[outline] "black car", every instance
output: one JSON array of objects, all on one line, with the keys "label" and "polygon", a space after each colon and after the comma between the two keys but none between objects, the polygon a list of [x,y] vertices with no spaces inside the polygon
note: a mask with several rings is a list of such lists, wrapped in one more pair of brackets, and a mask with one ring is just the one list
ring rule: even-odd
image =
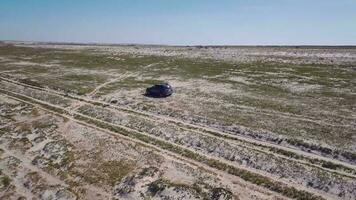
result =
[{"label": "black car", "polygon": [[151,97],[166,97],[172,95],[173,91],[172,87],[168,84],[167,83],[163,84],[157,84],[153,86],[146,89],[146,91],[145,95]]}]

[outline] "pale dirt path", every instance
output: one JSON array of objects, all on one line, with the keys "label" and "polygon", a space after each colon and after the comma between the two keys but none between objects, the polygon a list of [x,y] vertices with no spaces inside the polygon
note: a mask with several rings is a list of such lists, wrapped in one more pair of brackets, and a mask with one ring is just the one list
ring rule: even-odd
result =
[{"label": "pale dirt path", "polygon": [[[231,186],[237,192],[232,191],[234,195],[238,193],[239,198],[244,199],[251,199],[255,195],[263,199],[275,199],[275,196],[278,196],[278,199],[288,199],[278,194],[267,190],[258,186],[256,186],[243,180],[237,180],[235,176],[219,171],[213,168],[206,167],[210,169],[205,169],[208,174],[216,176],[220,181],[226,185]],[[164,164],[167,165],[167,163],[179,163],[183,165],[186,165],[193,168],[194,167],[198,168],[202,165],[197,165],[193,163],[187,163],[182,157],[178,159],[177,155],[167,152],[172,155],[169,155],[160,149],[157,150],[156,146],[153,146],[156,154],[160,156],[164,157],[165,161]],[[137,143],[142,141],[135,141],[134,139],[125,137],[121,135],[117,135],[117,133],[96,127],[89,127],[96,130],[98,130],[105,133],[115,137],[115,139],[128,141]],[[58,132],[67,132],[71,125],[78,123],[73,120],[70,120],[59,126]],[[93,188],[93,186],[87,186],[92,190],[98,190],[98,188]],[[82,126],[88,127],[86,124],[79,124]],[[160,165],[161,170],[164,166]],[[175,177],[179,180],[181,177]],[[111,197],[113,199],[113,193]]]},{"label": "pale dirt path", "polygon": [[89,98],[93,98],[100,89],[110,84],[126,78],[131,76],[135,74],[132,73],[125,73],[123,74],[118,76],[118,77],[108,80],[108,81],[103,83],[99,85],[91,92],[85,95],[85,96]]},{"label": "pale dirt path", "polygon": [[[108,85],[124,78],[127,77],[127,73],[126,73],[121,76],[111,79],[110,80],[99,85],[95,88],[94,89],[94,90],[87,94],[85,96],[89,98],[93,98],[100,89]],[[79,103],[77,100],[76,102],[72,102],[74,103],[68,107],[73,110],[77,110],[79,108],[83,105],[83,102],[79,101]]]},{"label": "pale dirt path", "polygon": [[[305,152],[300,150],[287,147],[280,146],[275,144],[249,138],[237,135],[234,135],[223,132],[216,129],[211,128],[192,124],[173,118],[155,114],[138,111],[133,111],[141,115],[138,117],[151,121],[155,121],[153,118],[160,121],[172,122],[174,126],[181,128],[185,130],[195,132],[206,136],[213,137],[220,140],[223,140],[229,143],[233,143],[239,146],[242,146],[246,148],[253,149],[259,151],[259,146],[261,145],[265,147],[272,147],[280,149],[298,154],[308,158],[322,160],[331,162],[335,162],[339,164],[344,165],[352,169],[356,170],[356,166],[340,161],[328,158],[314,154]],[[278,155],[272,151],[271,153],[277,156],[282,157],[289,160],[294,160],[305,164],[314,165],[303,161],[302,161],[286,157],[282,155]],[[113,111],[112,107],[122,113],[122,108],[114,105],[109,105],[106,109]],[[226,137],[226,138],[217,136],[209,133],[209,132],[213,132]],[[337,171],[333,170],[322,168],[322,169],[333,172]],[[340,172],[343,174],[348,175],[355,177],[354,175],[344,173]],[[246,145],[241,143],[246,142],[251,146]],[[225,139],[229,137],[231,139]]]},{"label": "pale dirt path", "polygon": [[[280,198],[284,199],[288,199],[287,197],[281,196],[281,194],[268,190],[260,186],[253,184],[242,179],[238,177],[205,165],[199,162],[179,155],[166,150],[160,148],[154,145],[146,143],[136,139],[126,136],[120,134],[106,129],[101,128],[96,126],[76,119],[71,116],[54,112],[34,103],[28,102],[19,98],[3,94],[11,98],[21,102],[29,104],[45,111],[52,114],[66,118],[73,122],[89,127],[93,129],[98,130],[111,135],[125,140],[134,142],[143,145],[152,149],[159,155],[167,159],[174,161],[179,161],[182,163],[202,168],[211,173],[219,175],[219,177],[223,177],[227,178],[235,183],[233,184],[238,184],[241,189],[245,190],[246,188],[250,189],[255,192],[258,191],[267,194],[272,194]],[[32,100],[51,106],[52,105],[40,100],[37,100],[31,97],[26,97]],[[100,120],[94,118],[88,117],[93,120],[100,121]],[[318,194],[319,191],[314,191],[313,194]],[[53,105],[53,107],[64,109],[60,107]],[[291,185],[291,183],[285,182],[286,185]],[[111,124],[106,122],[102,121],[102,123]],[[323,193],[318,195],[325,196]],[[78,113],[78,115],[85,116],[79,113]],[[65,130],[65,126],[61,129]],[[299,187],[298,184],[294,186]],[[172,145],[179,146],[174,144]],[[138,131],[132,130],[136,132]]]},{"label": "pale dirt path", "polygon": [[91,92],[85,95],[88,97],[92,97],[95,96],[95,95],[99,90],[107,85],[108,85],[117,81],[121,79],[121,77],[117,77],[119,78],[115,78],[108,81],[104,83],[99,85]]},{"label": "pale dirt path", "polygon": [[[219,141],[219,140],[222,141],[241,147],[253,150],[258,152],[267,154],[265,147],[261,147],[257,145],[252,143],[246,144],[243,143],[243,140],[238,140],[228,139],[207,133],[201,130],[195,129],[191,129],[177,125],[178,124],[172,124],[172,126],[174,126],[184,130],[200,134],[200,135],[207,136],[211,138],[214,138]],[[277,157],[284,159],[288,161],[294,161],[306,166],[312,166],[319,169],[330,172],[339,174],[345,176],[356,178],[356,175],[349,173],[345,172],[322,167],[319,165],[313,164],[307,161],[288,157],[284,155],[280,154],[267,150],[270,153]],[[136,116],[143,119],[154,122],[155,120],[151,118],[143,116]],[[106,108],[116,113],[124,113],[130,115],[132,114],[130,113],[126,113],[119,110],[114,110],[109,108]],[[224,133],[219,134],[222,135],[228,136],[231,138],[236,138],[226,134]],[[81,105],[89,104],[81,102],[84,103]],[[299,151],[295,151],[296,154]],[[116,124],[115,124],[117,126],[121,126]],[[280,149],[281,149],[279,145],[278,147]]]},{"label": "pale dirt path", "polygon": [[[325,125],[337,127],[348,127],[348,125],[333,124],[317,119],[301,115],[282,112],[265,109],[258,109],[254,107],[246,106],[236,106],[236,108],[252,113],[261,113],[270,116],[278,115],[287,119],[292,119],[301,121],[305,121],[321,125]],[[92,99],[92,98],[75,95],[67,94],[48,88],[42,88],[26,84],[21,82],[6,78],[0,76],[0,80],[3,80],[14,84],[21,85],[25,87],[29,87],[35,89],[47,92],[56,95],[62,96],[66,98],[70,98],[72,97],[85,101],[98,102],[96,103],[108,104],[105,102],[101,101]],[[356,120],[356,116],[351,117],[338,115],[334,115],[334,116],[345,119],[352,120]],[[133,112],[144,113],[147,115],[155,115],[155,114],[143,112],[135,110],[129,108],[125,108],[121,107],[123,109],[129,110]],[[99,89],[102,88],[101,86]],[[118,107],[120,106],[115,106]]]},{"label": "pale dirt path", "polygon": [[11,72],[22,71],[20,70],[7,70],[5,71],[1,71],[0,74],[2,74]]},{"label": "pale dirt path", "polygon": [[[208,129],[208,131],[218,132],[221,135],[232,138],[233,139],[228,139],[222,138],[205,132],[203,132],[207,130],[202,130],[200,126],[197,126],[183,122],[178,126],[177,124],[173,124],[174,126],[203,135],[216,138],[218,140],[222,140],[228,143],[232,143],[241,147],[242,147],[265,153],[265,149],[261,148],[260,148],[254,143],[250,141],[249,142],[250,147],[245,144],[242,143],[245,142],[244,137],[230,135],[223,132],[220,132],[214,129]],[[277,157],[284,158],[282,159],[288,160],[292,160],[297,162],[303,165],[310,166],[312,166],[319,169],[330,172],[337,173],[344,176],[352,177],[356,178],[356,176],[352,174],[340,171],[330,169],[322,167],[318,165],[313,164],[303,160],[299,160],[294,158],[290,158],[286,156],[269,151],[272,154]],[[283,149],[287,151],[291,151],[300,155],[302,151],[276,145],[274,147],[276,148]],[[155,121],[151,117],[141,116],[137,116],[146,120]],[[195,127],[195,130],[184,127],[181,126],[181,124],[184,124],[188,126]],[[74,101],[73,105],[74,104],[76,104],[76,102],[81,106],[85,104],[84,102],[78,101]],[[75,109],[70,108],[66,110],[69,112],[73,112],[77,110]],[[305,157],[318,159],[321,157],[315,156],[316,157],[311,157],[306,154]],[[273,144],[267,143],[263,143],[266,147],[270,146],[275,144]],[[164,118],[164,120],[169,121],[171,121],[171,119]],[[348,167],[352,169],[356,166],[350,165],[352,167]],[[331,160],[329,161],[335,162],[336,160],[329,159]],[[112,125],[120,126],[121,125],[113,124]],[[124,126],[123,126],[121,127],[128,128]],[[238,140],[233,140],[236,139]],[[259,145],[261,144],[260,142]],[[311,154],[314,155],[316,154]]]},{"label": "pale dirt path", "polygon": [[[129,108],[125,108],[120,106],[112,105],[105,102],[90,99],[75,95],[68,95],[66,96],[60,92],[49,89],[45,89],[21,83],[5,78],[7,82],[11,82],[10,83],[32,88],[50,93],[54,95],[57,95],[63,98],[80,100],[88,103],[106,105],[110,108],[114,108],[125,112],[136,113],[147,119],[153,120],[149,118],[155,118],[159,120],[163,120],[174,123],[179,125],[183,125],[190,128],[194,130],[198,130],[200,132],[212,132],[220,134],[220,135],[232,138],[255,145],[260,145],[268,147],[271,147],[288,151],[313,159],[317,159],[338,164],[343,165],[356,171],[356,166],[345,162],[325,157],[315,154],[288,147],[280,146],[275,144],[262,141],[237,135],[233,135],[208,127],[191,124],[181,120],[173,118],[135,110]],[[2,76],[0,79],[4,79]]]},{"label": "pale dirt path", "polygon": [[[289,180],[278,177],[259,170],[248,168],[225,160],[208,155],[197,152],[193,149],[180,145],[163,140],[155,136],[150,135],[146,133],[140,132],[124,126],[114,124],[94,118],[87,116],[77,112],[68,110],[59,106],[50,104],[46,102],[29,97],[15,92],[10,92],[18,95],[32,100],[33,101],[59,109],[63,110],[73,115],[73,114],[87,118],[111,126],[118,127],[130,132],[135,132],[155,139],[183,149],[186,149],[192,151],[209,159],[216,160],[220,162],[234,167],[235,168],[242,169],[268,178],[275,181],[291,187],[306,191],[310,193],[319,195],[326,199],[332,199],[339,198],[329,194],[321,193],[321,191],[310,188],[305,187],[299,184],[292,182]],[[121,134],[104,129],[100,128],[96,126],[76,119],[71,116],[64,114],[57,113],[42,107],[42,106],[33,103],[5,94],[3,94],[9,97],[22,102],[38,107],[48,112],[67,118],[76,122],[98,130],[100,130],[113,135],[119,136],[128,140],[136,142],[145,145],[147,145],[156,150],[168,155],[179,158],[188,162],[193,163],[202,167],[206,169],[210,169],[216,173],[217,170],[199,162],[179,155],[163,149],[154,145],[149,144],[133,138],[121,135]]]},{"label": "pale dirt path", "polygon": [[74,110],[75,111],[86,103],[79,101],[75,101],[68,107],[70,110]]}]

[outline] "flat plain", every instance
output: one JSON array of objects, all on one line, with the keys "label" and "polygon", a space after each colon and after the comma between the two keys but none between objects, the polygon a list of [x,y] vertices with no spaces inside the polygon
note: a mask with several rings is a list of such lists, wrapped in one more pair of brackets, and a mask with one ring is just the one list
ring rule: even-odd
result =
[{"label": "flat plain", "polygon": [[[0,199],[235,199],[356,199],[356,47],[259,47],[237,46],[176,46],[73,44],[2,42],[0,48]],[[144,96],[145,89],[153,84],[169,82],[174,87],[174,94],[166,98],[151,98]]]}]

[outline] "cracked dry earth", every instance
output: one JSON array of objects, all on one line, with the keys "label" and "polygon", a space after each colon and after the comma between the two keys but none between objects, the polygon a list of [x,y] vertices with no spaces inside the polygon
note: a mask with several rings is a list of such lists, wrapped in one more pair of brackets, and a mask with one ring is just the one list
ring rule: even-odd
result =
[{"label": "cracked dry earth", "polygon": [[[356,199],[356,115],[355,111],[356,61],[356,49],[335,48],[247,47],[187,47],[70,45],[26,43],[2,43],[0,47],[0,199],[220,199]],[[174,95],[164,99],[152,99],[142,95],[147,86],[167,80],[175,89]]]}]

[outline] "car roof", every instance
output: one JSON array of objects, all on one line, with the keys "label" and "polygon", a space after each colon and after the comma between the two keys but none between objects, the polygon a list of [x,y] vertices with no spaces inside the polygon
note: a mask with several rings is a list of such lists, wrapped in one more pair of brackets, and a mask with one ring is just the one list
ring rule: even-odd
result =
[{"label": "car roof", "polygon": [[160,87],[171,87],[168,83],[165,83],[161,84],[156,84],[153,86]]}]

